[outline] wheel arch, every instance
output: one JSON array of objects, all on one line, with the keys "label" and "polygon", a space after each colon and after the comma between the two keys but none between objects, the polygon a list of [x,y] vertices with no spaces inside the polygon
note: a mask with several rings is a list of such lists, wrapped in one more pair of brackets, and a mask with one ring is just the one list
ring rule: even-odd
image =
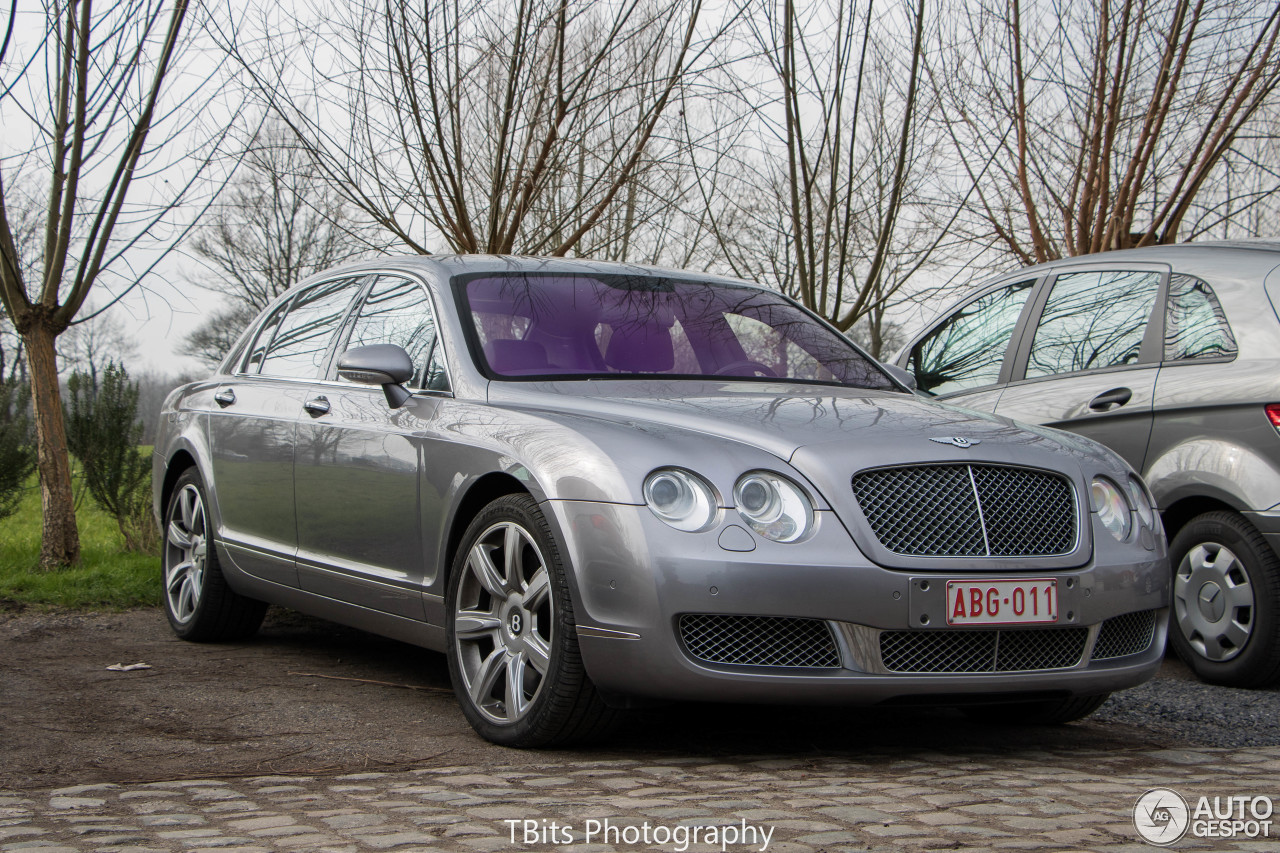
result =
[{"label": "wheel arch", "polygon": [[512,494],[533,494],[521,480],[506,472],[494,471],[481,476],[468,486],[456,504],[456,508],[450,520],[442,556],[440,577],[446,583],[465,532],[472,521],[486,506],[501,497]]},{"label": "wheel arch", "polygon": [[180,448],[170,456],[166,463],[165,474],[160,493],[159,509],[161,514],[165,512],[177,481],[185,471],[198,465],[194,455],[185,448]]},{"label": "wheel arch", "polygon": [[1200,494],[1183,497],[1175,501],[1162,511],[1161,520],[1164,526],[1167,540],[1171,543],[1180,530],[1194,518],[1207,512],[1224,511],[1240,515],[1239,508],[1217,497]]}]

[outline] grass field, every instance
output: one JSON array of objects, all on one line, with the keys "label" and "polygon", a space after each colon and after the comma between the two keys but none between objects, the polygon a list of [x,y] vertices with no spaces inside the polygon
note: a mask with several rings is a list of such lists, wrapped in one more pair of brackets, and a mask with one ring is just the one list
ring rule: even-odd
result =
[{"label": "grass field", "polygon": [[77,514],[82,550],[82,564],[76,568],[44,573],[37,568],[41,530],[40,491],[33,476],[16,514],[0,521],[0,607],[26,606],[55,609],[119,609],[160,604],[160,571],[158,557],[125,552],[122,537],[113,518],[97,508],[86,494]]}]

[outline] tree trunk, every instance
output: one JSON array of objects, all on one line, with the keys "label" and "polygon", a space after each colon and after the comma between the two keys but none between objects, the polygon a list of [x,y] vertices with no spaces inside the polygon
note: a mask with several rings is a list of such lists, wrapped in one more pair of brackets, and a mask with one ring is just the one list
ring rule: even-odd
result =
[{"label": "tree trunk", "polygon": [[55,352],[55,335],[38,318],[22,334],[29,369],[36,430],[38,467],[43,515],[40,568],[50,570],[78,564],[80,559],[80,543],[76,524],[69,458]]}]

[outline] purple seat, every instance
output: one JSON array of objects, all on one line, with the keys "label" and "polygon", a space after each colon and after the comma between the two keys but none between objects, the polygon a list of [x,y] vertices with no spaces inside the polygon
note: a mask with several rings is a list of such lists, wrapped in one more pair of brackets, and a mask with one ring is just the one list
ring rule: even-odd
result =
[{"label": "purple seat", "polygon": [[508,375],[525,373],[530,374],[546,372],[549,366],[546,350],[542,345],[532,341],[499,339],[491,341],[485,345],[485,354],[491,368],[495,373]]},{"label": "purple seat", "polygon": [[674,346],[670,328],[654,323],[614,327],[606,350],[605,361],[610,368],[624,372],[661,373],[670,371],[675,364]]}]

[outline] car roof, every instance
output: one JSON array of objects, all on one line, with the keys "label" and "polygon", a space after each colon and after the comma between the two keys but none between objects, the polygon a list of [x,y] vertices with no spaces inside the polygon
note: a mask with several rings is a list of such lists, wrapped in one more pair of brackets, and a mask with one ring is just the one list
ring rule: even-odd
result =
[{"label": "car roof", "polygon": [[[575,258],[487,254],[433,255],[405,254],[381,257],[335,267],[322,271],[322,276],[367,270],[396,270],[449,276],[490,273],[542,273],[576,275],[634,275],[676,277],[686,280],[727,283],[763,290],[770,289],[755,282],[712,273],[675,269],[643,264]],[[317,278],[313,275],[304,284]]]},{"label": "car roof", "polygon": [[1272,239],[1246,240],[1201,241],[1150,246],[1066,257],[1023,268],[1008,274],[1012,275],[1072,265],[1137,262],[1168,262],[1175,257],[1180,261],[1198,261],[1210,258],[1220,258],[1223,252],[1251,254],[1261,254],[1261,259],[1275,263],[1280,259],[1280,241]]}]

